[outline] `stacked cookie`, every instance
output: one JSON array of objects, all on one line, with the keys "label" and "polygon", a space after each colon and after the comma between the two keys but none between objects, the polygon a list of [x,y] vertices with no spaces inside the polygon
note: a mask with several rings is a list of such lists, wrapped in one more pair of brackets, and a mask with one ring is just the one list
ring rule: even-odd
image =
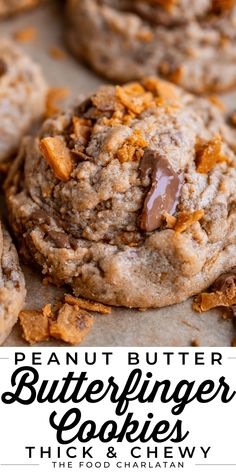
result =
[{"label": "stacked cookie", "polygon": [[159,75],[195,93],[202,93],[221,92],[236,86],[236,8],[234,0],[134,0],[68,0],[68,42],[73,53],[84,60],[98,72],[110,79],[123,82],[140,78],[150,74]]}]

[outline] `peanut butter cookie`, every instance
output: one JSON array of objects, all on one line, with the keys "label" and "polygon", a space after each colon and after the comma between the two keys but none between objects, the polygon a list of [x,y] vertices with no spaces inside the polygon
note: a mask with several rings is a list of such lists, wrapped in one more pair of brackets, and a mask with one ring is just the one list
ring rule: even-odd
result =
[{"label": "peanut butter cookie", "polygon": [[39,67],[26,55],[16,46],[14,42],[4,38],[0,38],[0,162],[8,160],[17,150],[22,136],[28,131],[35,121],[42,117],[45,109],[45,103],[47,87]]},{"label": "peanut butter cookie", "polygon": [[236,11],[235,0],[203,0],[199,1],[181,0],[134,0],[68,0],[68,23],[67,36],[69,45],[73,53],[91,66],[99,73],[110,79],[122,82],[139,79],[147,75],[156,74],[177,84],[194,93],[204,93],[221,92],[236,86]]},{"label": "peanut butter cookie", "polygon": [[18,256],[15,248],[6,229],[1,226],[0,229],[0,258],[1,262],[0,277],[0,346],[8,335],[16,322],[19,314],[23,307],[26,293],[25,290],[25,286],[24,277],[19,266]]},{"label": "peanut butter cookie", "polygon": [[135,307],[158,307],[180,302],[206,288],[222,273],[236,265],[236,158],[235,153],[236,131],[227,124],[222,110],[207,99],[196,97],[169,83],[152,77],[122,86],[102,86],[93,96],[74,108],[45,122],[38,137],[27,139],[11,169],[6,185],[6,193],[11,223],[27,257],[35,262],[50,281],[72,285],[75,294],[108,304]]}]

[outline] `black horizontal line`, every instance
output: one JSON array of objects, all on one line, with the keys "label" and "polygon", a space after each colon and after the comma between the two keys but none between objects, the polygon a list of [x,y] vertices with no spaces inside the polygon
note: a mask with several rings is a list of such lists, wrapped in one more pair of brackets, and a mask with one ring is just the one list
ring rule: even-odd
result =
[{"label": "black horizontal line", "polygon": [[206,464],[195,464],[195,466],[236,466],[236,464],[216,464],[218,463],[213,464],[209,464],[205,463]]},{"label": "black horizontal line", "polygon": [[16,464],[0,464],[0,466],[38,466],[41,464],[18,464],[14,463]]},{"label": "black horizontal line", "polygon": [[9,360],[9,358],[0,358],[0,360]]},{"label": "black horizontal line", "polygon": [[236,358],[236,357],[228,357],[228,359],[233,360],[235,360]]}]

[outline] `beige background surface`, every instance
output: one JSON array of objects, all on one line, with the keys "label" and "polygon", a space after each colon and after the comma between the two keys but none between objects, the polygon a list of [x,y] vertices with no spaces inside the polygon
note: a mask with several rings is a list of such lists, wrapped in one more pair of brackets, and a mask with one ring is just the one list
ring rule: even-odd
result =
[{"label": "beige background surface", "polygon": [[[80,346],[190,346],[193,338],[197,339],[201,346],[229,346],[236,333],[231,321],[222,320],[222,310],[214,310],[201,316],[191,310],[191,299],[184,303],[163,309],[149,310],[145,312],[140,312],[136,310],[120,309],[113,309],[112,314],[107,316],[95,315],[95,321],[93,329]],[[98,85],[105,82],[85,67],[74,60],[66,50],[66,58],[60,61],[52,58],[49,53],[50,48],[58,45],[63,49],[63,20],[64,16],[61,2],[54,3],[5,21],[0,23],[0,33],[12,36],[16,32],[27,27],[35,27],[38,31],[38,36],[34,41],[22,44],[23,48],[36,60],[41,64],[50,86],[69,87],[71,94],[69,100],[79,95],[87,95],[95,90]],[[52,302],[61,298],[66,290],[42,285],[42,277],[31,269],[25,267],[25,271],[28,293],[26,307],[35,309],[40,308],[43,304]],[[26,346],[20,335],[20,329],[17,325],[3,346]],[[236,93],[223,97],[228,106],[236,106]],[[58,343],[48,342],[43,345],[61,345]]]}]

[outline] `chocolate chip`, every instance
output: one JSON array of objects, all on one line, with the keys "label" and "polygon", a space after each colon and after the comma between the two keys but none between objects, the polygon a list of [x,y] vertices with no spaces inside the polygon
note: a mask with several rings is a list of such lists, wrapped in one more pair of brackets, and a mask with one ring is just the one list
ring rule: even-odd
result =
[{"label": "chocolate chip", "polygon": [[82,117],[88,112],[90,108],[93,108],[92,98],[88,98],[82,102],[77,106],[76,113],[77,116]]},{"label": "chocolate chip", "polygon": [[57,248],[64,248],[71,249],[71,247],[68,235],[62,232],[52,230],[47,233],[46,240],[49,241],[53,242]]},{"label": "chocolate chip", "polygon": [[71,246],[72,249],[76,250],[78,247],[78,243],[77,238],[76,240],[73,236],[69,236],[69,242]]},{"label": "chocolate chip", "polygon": [[7,71],[7,66],[5,62],[0,58],[0,77],[2,77]]},{"label": "chocolate chip", "polygon": [[151,187],[144,201],[140,222],[140,227],[145,231],[152,231],[160,227],[162,220],[163,211],[171,215],[175,213],[179,198],[182,185],[182,178],[176,174],[167,159],[166,159],[154,151],[149,150],[144,152],[140,165],[141,177],[144,181],[149,175],[151,178]]},{"label": "chocolate chip", "polygon": [[223,292],[225,293],[228,289],[236,287],[236,269],[232,269],[232,270],[219,276],[212,286],[213,291],[218,291]]},{"label": "chocolate chip", "polygon": [[39,209],[35,210],[34,210],[31,215],[31,220],[36,221],[37,221],[38,224],[50,224],[50,218],[43,210]]}]

